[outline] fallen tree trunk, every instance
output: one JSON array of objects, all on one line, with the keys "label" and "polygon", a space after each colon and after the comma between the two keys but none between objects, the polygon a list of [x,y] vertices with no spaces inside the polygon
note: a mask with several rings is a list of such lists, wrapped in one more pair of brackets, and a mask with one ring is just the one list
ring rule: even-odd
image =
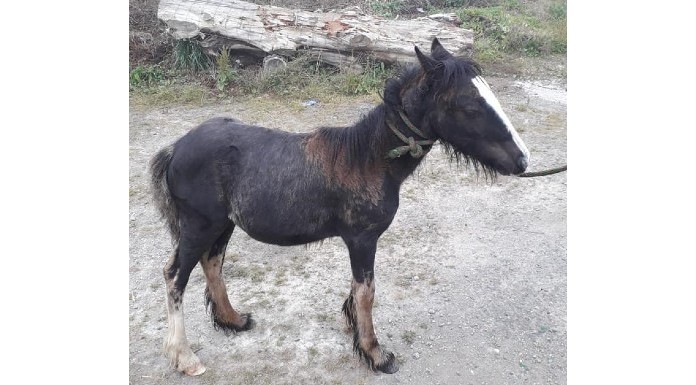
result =
[{"label": "fallen tree trunk", "polygon": [[[274,6],[266,6],[235,0],[160,0],[157,17],[165,22],[176,39],[196,39],[211,53],[219,52],[223,47],[261,58],[271,54],[290,57],[302,51],[308,51],[319,60],[337,66],[357,66],[361,56],[366,55],[388,63],[407,63],[416,61],[414,45],[427,52],[434,37],[438,38],[447,49],[457,54],[469,54],[473,44],[473,32],[457,26],[457,21],[442,22],[443,14],[437,15],[438,20],[425,17],[408,20],[388,20],[375,16],[365,15],[356,7],[329,13],[293,10]],[[452,20],[452,15],[443,19]]]}]

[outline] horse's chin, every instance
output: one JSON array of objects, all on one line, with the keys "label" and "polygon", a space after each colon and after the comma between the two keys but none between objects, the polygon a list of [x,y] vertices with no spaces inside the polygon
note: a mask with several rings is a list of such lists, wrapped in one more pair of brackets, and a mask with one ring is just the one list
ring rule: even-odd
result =
[{"label": "horse's chin", "polygon": [[478,161],[486,168],[494,172],[499,175],[509,176],[510,175],[517,175],[523,172],[523,171],[512,170],[511,168],[497,162],[487,162],[480,160]]},{"label": "horse's chin", "polygon": [[483,174],[488,179],[495,180],[498,174],[509,175],[509,171],[494,164],[490,163],[485,160],[468,153],[464,149],[459,149],[449,143],[443,142],[445,153],[450,156],[450,161],[454,161],[458,164],[463,164],[468,168],[473,168],[477,175]]},{"label": "horse's chin", "polygon": [[522,166],[518,165],[504,164],[497,163],[488,166],[495,169],[498,174],[507,176],[512,175],[519,175],[523,173],[526,169],[526,165]]}]

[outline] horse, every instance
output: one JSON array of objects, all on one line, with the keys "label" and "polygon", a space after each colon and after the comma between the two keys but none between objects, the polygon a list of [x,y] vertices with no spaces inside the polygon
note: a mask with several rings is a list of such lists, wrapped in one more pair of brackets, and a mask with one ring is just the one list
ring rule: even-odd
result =
[{"label": "horse", "polygon": [[187,375],[201,375],[206,369],[190,347],[184,328],[183,296],[192,269],[200,263],[206,279],[205,302],[214,326],[228,333],[251,330],[256,324],[250,313],[241,313],[231,305],[222,275],[226,247],[235,228],[239,227],[255,240],[282,246],[306,244],[340,236],[348,250],[352,275],[350,291],[341,309],[352,332],[353,351],[372,371],[392,374],[399,369],[395,355],[378,342],[372,317],[375,289],[374,263],[378,239],[390,225],[398,209],[400,186],[415,170],[438,140],[447,154],[489,176],[522,174],[528,166],[529,152],[482,75],[481,67],[471,59],[452,55],[434,38],[429,56],[414,47],[418,62],[385,82],[381,103],[350,127],[320,127],[309,133],[294,133],[245,124],[235,119],[219,117],[204,122],[158,152],[150,162],[151,183],[155,202],[171,233],[174,251],[163,269],[166,286],[168,328],[163,347],[173,367]]}]

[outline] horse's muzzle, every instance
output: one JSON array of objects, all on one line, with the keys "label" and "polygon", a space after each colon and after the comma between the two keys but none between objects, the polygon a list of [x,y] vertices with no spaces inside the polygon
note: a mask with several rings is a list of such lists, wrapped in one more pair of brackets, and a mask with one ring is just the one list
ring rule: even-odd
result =
[{"label": "horse's muzzle", "polygon": [[528,157],[524,155],[520,157],[519,157],[516,163],[516,167],[517,167],[514,173],[516,175],[523,173],[527,168],[528,166]]}]

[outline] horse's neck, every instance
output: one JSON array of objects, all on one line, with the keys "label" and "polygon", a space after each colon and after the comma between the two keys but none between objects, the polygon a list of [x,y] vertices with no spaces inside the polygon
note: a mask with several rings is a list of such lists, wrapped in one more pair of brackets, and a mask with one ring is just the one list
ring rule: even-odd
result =
[{"label": "horse's neck", "polygon": [[422,157],[414,158],[408,153],[398,158],[392,160],[388,160],[387,163],[389,164],[388,169],[389,174],[400,184],[404,182],[409,176],[413,174],[425,157],[428,151],[424,149],[424,153]]},{"label": "horse's neck", "polygon": [[[361,149],[354,149],[353,153],[360,153],[370,158],[369,162],[378,169],[386,170],[393,181],[400,185],[413,173],[429,150],[429,146],[423,146],[424,154],[419,157],[414,157],[408,152],[395,159],[387,157],[391,150],[407,145],[388,126],[390,120],[401,133],[408,137],[412,137],[416,140],[422,139],[409,130],[406,125],[397,114],[390,116],[386,106],[382,103],[354,126],[347,128],[351,132],[346,132],[342,142],[347,143],[346,138],[365,135],[372,135],[371,139],[358,142],[352,141],[350,145],[359,145]],[[415,121],[416,126],[421,121]],[[365,146],[369,146],[369,151]]]},{"label": "horse's neck", "polygon": [[[430,150],[432,146],[422,146],[423,152],[422,156],[414,157],[408,152],[394,159],[385,159],[389,174],[400,184],[404,182],[409,176],[413,174]],[[397,137],[395,133],[391,130],[387,124],[389,117],[385,116],[383,126],[380,130],[383,137],[382,157],[386,158],[388,153],[395,148],[408,145]],[[395,114],[391,119],[396,128],[407,137],[412,137],[416,140],[424,139],[416,135],[407,128],[405,123]],[[421,122],[413,122],[417,125]]]}]

